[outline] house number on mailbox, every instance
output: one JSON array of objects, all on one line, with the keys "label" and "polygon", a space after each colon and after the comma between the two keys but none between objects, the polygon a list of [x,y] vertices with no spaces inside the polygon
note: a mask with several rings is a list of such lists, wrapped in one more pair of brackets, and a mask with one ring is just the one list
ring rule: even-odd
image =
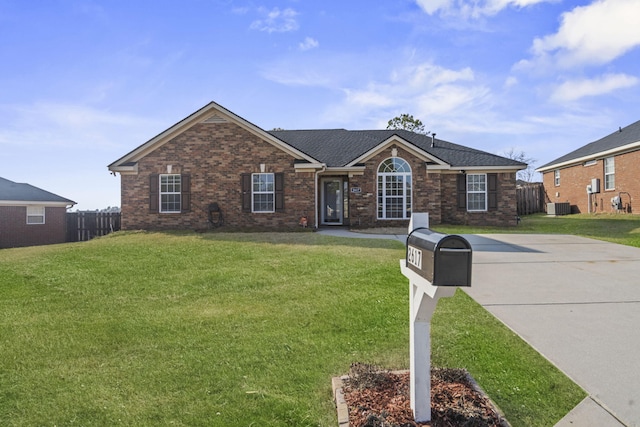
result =
[{"label": "house number on mailbox", "polygon": [[411,264],[419,269],[422,269],[422,252],[421,250],[411,246],[408,246],[407,255],[407,261],[410,265]]}]

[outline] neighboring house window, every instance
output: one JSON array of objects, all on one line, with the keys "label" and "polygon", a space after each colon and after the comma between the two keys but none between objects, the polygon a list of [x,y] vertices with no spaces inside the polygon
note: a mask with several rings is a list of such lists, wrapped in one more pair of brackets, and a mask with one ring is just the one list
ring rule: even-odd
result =
[{"label": "neighboring house window", "polygon": [[151,174],[150,180],[149,208],[151,212],[172,213],[179,213],[189,211],[191,198],[190,189],[190,174]]},{"label": "neighboring house window", "polygon": [[555,186],[559,186],[560,184],[560,170],[555,170],[554,173],[554,184]]},{"label": "neighboring house window", "polygon": [[241,176],[242,200],[242,208],[243,212],[268,213],[284,211],[284,173],[243,173]]},{"label": "neighboring house window", "polygon": [[609,157],[604,159],[604,168],[605,186],[605,190],[611,190],[615,189],[615,168],[614,157]]},{"label": "neighboring house window", "polygon": [[487,211],[487,178],[486,174],[467,174],[467,211]]},{"label": "neighboring house window", "polygon": [[256,173],[252,175],[252,212],[275,212],[275,181],[273,173]]},{"label": "neighboring house window", "polygon": [[467,175],[460,173],[457,177],[457,205],[458,209],[465,209],[470,212],[475,212],[494,211],[498,209],[498,174],[494,173],[484,174],[467,174]]},{"label": "neighboring house window", "polygon": [[181,212],[181,176],[178,174],[174,174],[170,175],[160,175],[160,212],[165,213],[177,213]]},{"label": "neighboring house window", "polygon": [[27,224],[45,224],[45,206],[27,206]]},{"label": "neighboring house window", "polygon": [[400,158],[394,157],[386,160],[381,163],[378,169],[378,219],[405,219],[410,218],[412,209],[412,175],[410,166],[406,161]]}]

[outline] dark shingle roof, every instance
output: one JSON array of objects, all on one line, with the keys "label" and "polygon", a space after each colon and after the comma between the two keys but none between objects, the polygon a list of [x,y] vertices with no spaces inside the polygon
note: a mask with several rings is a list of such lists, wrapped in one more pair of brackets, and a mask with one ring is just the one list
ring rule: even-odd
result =
[{"label": "dark shingle roof", "polygon": [[591,156],[595,157],[600,153],[616,149],[640,141],[640,120],[606,136],[600,139],[585,145],[544,165],[537,169],[543,169],[555,165]]},{"label": "dark shingle roof", "polygon": [[503,167],[526,166],[524,163],[439,139],[435,139],[435,146],[431,147],[432,137],[404,130],[369,130],[351,131],[343,129],[330,129],[328,130],[307,130],[273,131],[269,133],[297,149],[331,167],[343,167],[395,135],[453,167]]},{"label": "dark shingle roof", "polygon": [[0,177],[0,201],[38,202],[50,202],[70,204],[76,204],[76,202],[25,183],[17,183]]}]

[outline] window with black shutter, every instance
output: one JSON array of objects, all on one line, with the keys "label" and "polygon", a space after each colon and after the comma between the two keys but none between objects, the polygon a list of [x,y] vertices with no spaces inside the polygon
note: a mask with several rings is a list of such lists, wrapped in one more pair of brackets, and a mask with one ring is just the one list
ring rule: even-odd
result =
[{"label": "window with black shutter", "polygon": [[284,173],[243,173],[241,177],[242,212],[266,213],[279,212],[284,210]]},{"label": "window with black shutter", "polygon": [[150,177],[149,200],[149,211],[157,213],[178,213],[190,211],[191,207],[190,174],[152,174]]},{"label": "window with black shutter", "polygon": [[150,176],[149,199],[149,211],[155,213],[159,212],[159,174],[153,174]]},{"label": "window with black shutter", "polygon": [[276,212],[284,211],[284,173],[275,173],[275,208]]},{"label": "window with black shutter", "polygon": [[251,173],[242,173],[241,176],[241,186],[242,192],[241,196],[242,210],[244,212],[252,212],[251,204],[252,200],[251,179]]},{"label": "window with black shutter", "polygon": [[181,174],[181,212],[187,212],[191,210],[191,197],[190,186],[191,176],[188,174]]},{"label": "window with black shutter", "polygon": [[466,174],[458,174],[457,177],[457,209],[466,209]]},{"label": "window with black shutter", "polygon": [[488,210],[497,210],[498,206],[498,185],[497,174],[491,173],[492,174],[487,174]]},{"label": "window with black shutter", "polygon": [[480,212],[497,210],[498,206],[498,181],[496,172],[488,174],[461,174],[457,176],[457,205],[458,209],[465,209],[470,212]]}]

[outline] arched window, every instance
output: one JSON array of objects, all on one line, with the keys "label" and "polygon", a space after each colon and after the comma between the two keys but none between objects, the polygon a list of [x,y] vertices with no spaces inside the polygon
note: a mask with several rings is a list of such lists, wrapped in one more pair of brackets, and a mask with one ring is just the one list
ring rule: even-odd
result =
[{"label": "arched window", "polygon": [[378,187],[378,219],[406,219],[410,218],[412,209],[412,175],[410,166],[404,159],[393,157],[383,161],[379,166],[377,175]]}]

